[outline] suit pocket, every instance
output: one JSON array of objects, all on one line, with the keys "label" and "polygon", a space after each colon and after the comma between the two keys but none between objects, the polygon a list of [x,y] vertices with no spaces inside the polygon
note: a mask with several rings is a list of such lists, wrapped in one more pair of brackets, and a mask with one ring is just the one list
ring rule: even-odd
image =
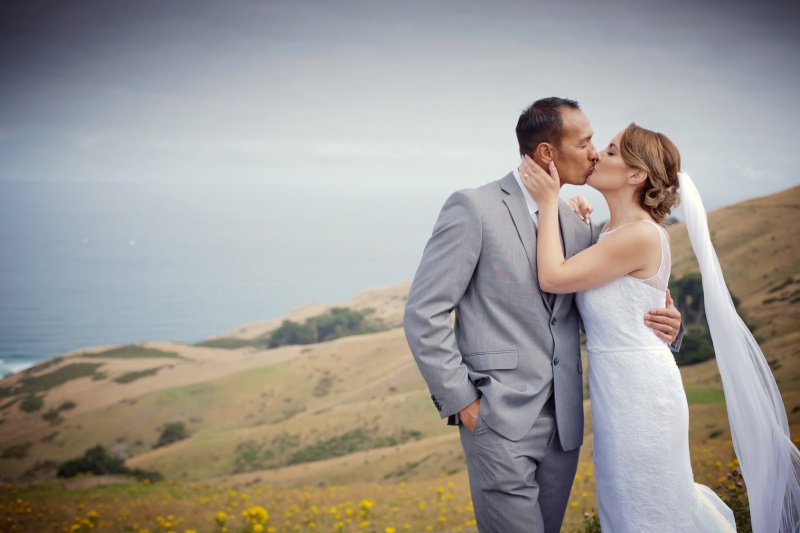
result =
[{"label": "suit pocket", "polygon": [[467,366],[476,371],[497,370],[508,370],[517,368],[518,364],[518,351],[496,351],[494,352],[482,352],[463,354],[462,355]]}]

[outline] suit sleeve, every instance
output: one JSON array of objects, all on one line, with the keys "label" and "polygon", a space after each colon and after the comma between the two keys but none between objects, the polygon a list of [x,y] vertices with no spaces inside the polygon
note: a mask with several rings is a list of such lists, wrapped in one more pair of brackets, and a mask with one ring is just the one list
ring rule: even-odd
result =
[{"label": "suit sleeve", "polygon": [[455,338],[450,315],[465,293],[473,274],[481,252],[482,226],[480,210],[467,191],[459,191],[450,196],[443,206],[431,236],[424,250],[422,259],[411,286],[404,314],[404,329],[409,346],[442,418],[456,414],[479,397],[478,391],[470,380]]},{"label": "suit sleeve", "polygon": [[681,322],[679,331],[674,342],[669,345],[670,350],[677,353],[680,349],[685,332],[684,324]]}]

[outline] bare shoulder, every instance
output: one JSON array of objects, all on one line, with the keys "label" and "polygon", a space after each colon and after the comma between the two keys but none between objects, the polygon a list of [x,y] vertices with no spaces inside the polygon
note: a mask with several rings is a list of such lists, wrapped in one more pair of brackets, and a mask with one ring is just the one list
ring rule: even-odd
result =
[{"label": "bare shoulder", "polygon": [[653,223],[642,220],[623,226],[607,235],[603,240],[614,246],[629,249],[660,247],[660,230]]}]

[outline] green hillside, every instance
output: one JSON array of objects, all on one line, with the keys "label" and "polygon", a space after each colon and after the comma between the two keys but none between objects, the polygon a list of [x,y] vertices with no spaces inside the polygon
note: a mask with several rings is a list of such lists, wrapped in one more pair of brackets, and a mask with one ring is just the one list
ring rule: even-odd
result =
[{"label": "green hillside", "polygon": [[[265,339],[288,318],[299,323],[327,312],[332,306],[307,306],[279,319],[254,322],[204,345],[193,346],[160,342],[127,347],[107,346],[72,352],[0,381],[0,476],[9,482],[52,478],[58,466],[98,443],[127,459],[127,466],[158,471],[173,481],[246,484],[256,482],[297,487],[307,485],[416,482],[432,479],[453,479],[459,491],[466,491],[465,467],[457,429],[446,426],[439,417],[406,344],[399,320],[409,283],[368,291],[335,306],[359,310],[372,309],[388,330],[310,344],[265,349],[266,342],[252,343],[253,339]],[[800,437],[800,257],[795,235],[800,225],[800,187],[710,213],[710,228],[730,288],[741,301],[741,310],[756,326],[763,350],[781,387],[794,438]],[[690,439],[696,480],[712,485],[722,476],[733,455],[720,381],[714,360],[681,368],[690,406]],[[587,400],[585,439],[568,519],[576,522],[593,501],[590,406]],[[682,223],[670,228],[675,277],[697,269]],[[183,423],[189,437],[166,446],[154,447],[167,424]]]}]

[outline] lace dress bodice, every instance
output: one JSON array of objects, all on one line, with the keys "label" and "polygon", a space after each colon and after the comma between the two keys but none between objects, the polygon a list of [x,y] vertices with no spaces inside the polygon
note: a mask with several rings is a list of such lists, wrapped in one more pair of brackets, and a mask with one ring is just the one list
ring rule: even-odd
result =
[{"label": "lace dress bodice", "polygon": [[[671,266],[671,257],[668,236],[663,227],[652,223],[658,230],[661,241],[661,259],[659,269],[655,275],[647,279],[640,279],[627,275],[606,285],[578,293],[576,299],[587,334],[587,350],[592,351],[616,351],[644,347],[666,346],[665,342],[658,338],[652,330],[644,324],[644,314],[650,309],[664,307]],[[599,241],[617,230],[625,226],[600,234]]]}]

